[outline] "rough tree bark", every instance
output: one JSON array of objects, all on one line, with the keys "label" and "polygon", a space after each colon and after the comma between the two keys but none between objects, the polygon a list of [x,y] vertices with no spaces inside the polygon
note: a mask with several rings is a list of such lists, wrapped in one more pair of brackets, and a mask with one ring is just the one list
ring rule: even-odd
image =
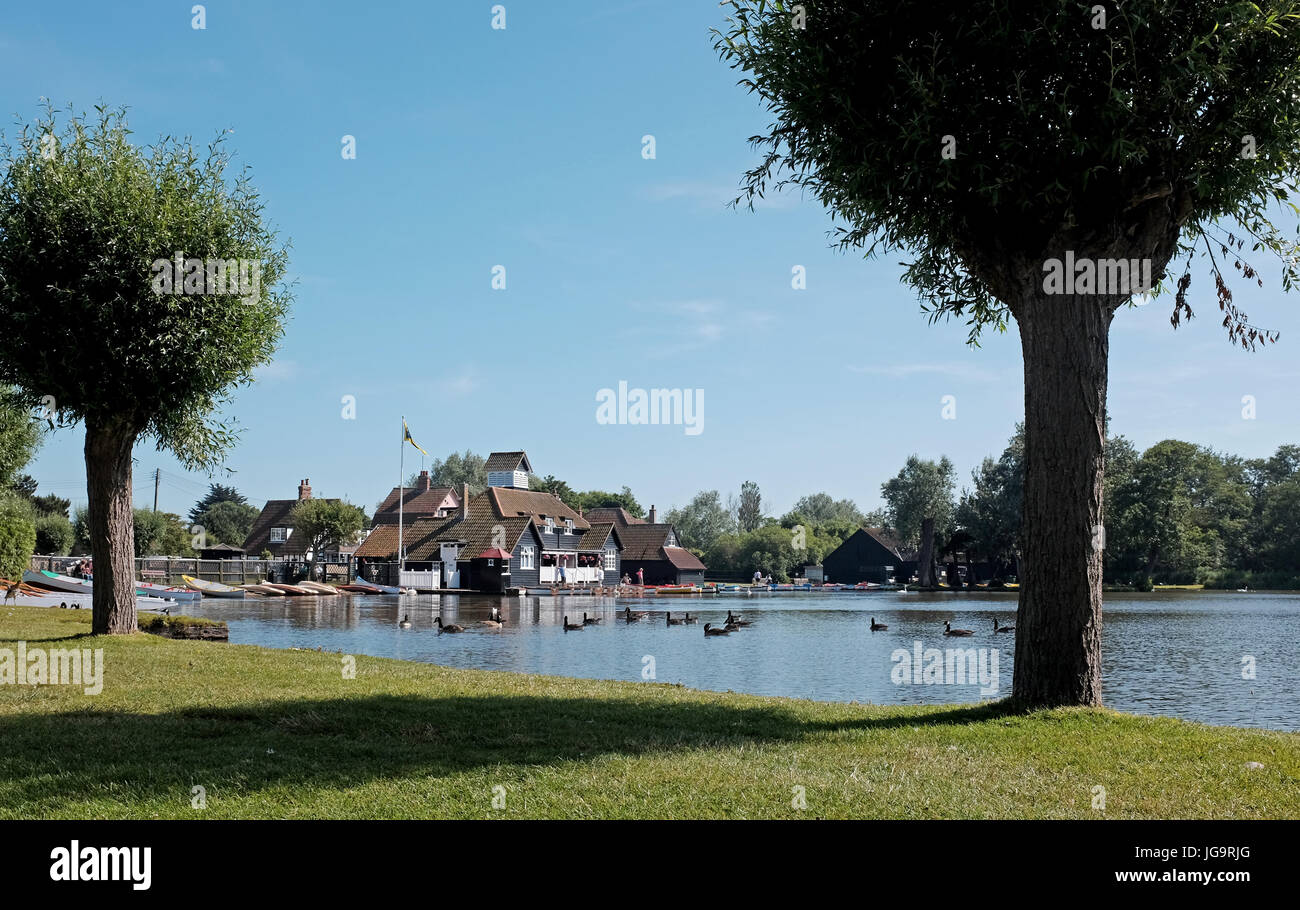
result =
[{"label": "rough tree bark", "polygon": [[1034,301],[1017,312],[1023,352],[1025,380],[1025,463],[1019,610],[1017,621],[1013,699],[1024,705],[1101,705],[1102,693],[1100,646],[1102,615],[1102,508],[1109,328],[1114,312],[1115,299],[1099,295],[1052,295]]},{"label": "rough tree bark", "polygon": [[88,419],[86,423],[85,454],[88,485],[88,515],[93,562],[93,631],[97,634],[125,634],[135,632],[137,627],[134,562],[134,534],[132,500],[132,449],[137,433],[122,421]]}]

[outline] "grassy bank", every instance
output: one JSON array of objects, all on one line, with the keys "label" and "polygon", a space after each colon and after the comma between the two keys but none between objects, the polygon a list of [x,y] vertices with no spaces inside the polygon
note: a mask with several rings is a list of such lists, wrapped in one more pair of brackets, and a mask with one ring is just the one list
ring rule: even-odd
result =
[{"label": "grassy bank", "polygon": [[[87,697],[79,687],[0,685],[0,817],[458,817],[891,817],[1300,817],[1300,736],[1084,710],[1010,714],[997,706],[913,708],[860,706],[701,692],[677,687],[458,670],[358,656],[355,679],[344,679],[341,655],[166,639],[155,636],[91,637],[87,612],[13,607],[0,612],[0,647],[104,648],[103,694]],[[206,809],[191,808],[193,786],[206,788]],[[1091,809],[1096,786],[1106,787],[1105,812]],[[807,809],[792,808],[795,787],[805,788]],[[505,809],[492,808],[494,787],[504,787]]]}]

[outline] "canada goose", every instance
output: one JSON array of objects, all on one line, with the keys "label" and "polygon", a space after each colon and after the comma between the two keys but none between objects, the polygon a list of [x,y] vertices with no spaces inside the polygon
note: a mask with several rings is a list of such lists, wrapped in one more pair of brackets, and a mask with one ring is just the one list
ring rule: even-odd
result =
[{"label": "canada goose", "polygon": [[1015,629],[1015,625],[1003,626],[999,626],[997,618],[995,616],[993,620],[994,624],[994,629],[995,633],[1014,633]]},{"label": "canada goose", "polygon": [[408,629],[412,627],[412,624],[409,619],[409,614],[405,614],[399,622],[399,627],[403,629]]},{"label": "canada goose", "polygon": [[640,621],[648,616],[648,612],[641,612],[633,613],[630,609],[630,607],[625,607],[625,622],[631,622]]},{"label": "canada goose", "polygon": [[684,620],[680,618],[676,619],[673,619],[670,610],[666,615],[666,624],[669,626],[676,625],[680,625],[684,624]]},{"label": "canada goose", "polygon": [[741,620],[738,615],[733,615],[729,609],[726,625],[730,627],[738,628],[752,625],[753,621],[751,620]]},{"label": "canada goose", "polygon": [[974,634],[973,630],[952,629],[950,623],[951,622],[945,622],[945,636],[959,636],[963,637],[968,636],[973,636]]},{"label": "canada goose", "polygon": [[703,628],[705,636],[710,636],[725,635],[729,634],[731,630],[728,628],[714,628],[710,623],[705,623]]},{"label": "canada goose", "polygon": [[871,617],[870,627],[871,631],[881,631],[888,630],[888,625],[886,624],[877,623],[874,619],[874,617]]},{"label": "canada goose", "polygon": [[502,628],[504,624],[504,620],[500,613],[499,608],[493,607],[490,613],[489,619],[476,622],[475,625],[485,627],[489,629],[498,629]]},{"label": "canada goose", "polygon": [[584,611],[583,616],[583,625],[595,625],[602,622],[602,617],[589,617]]},{"label": "canada goose", "polygon": [[687,624],[697,624],[699,620],[698,616],[696,617],[691,617],[688,611],[685,615],[684,622]]},{"label": "canada goose", "polygon": [[570,631],[580,631],[585,627],[581,624],[573,624],[569,623],[567,616],[563,616],[563,628],[565,632]]},{"label": "canada goose", "polygon": [[458,633],[466,631],[464,627],[456,624],[444,624],[440,616],[434,618],[439,629],[439,634],[444,633]]}]

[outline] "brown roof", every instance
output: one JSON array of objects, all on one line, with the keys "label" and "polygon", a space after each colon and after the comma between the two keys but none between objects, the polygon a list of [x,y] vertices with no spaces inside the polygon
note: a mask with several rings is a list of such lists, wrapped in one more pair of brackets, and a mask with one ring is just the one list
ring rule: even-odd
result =
[{"label": "brown roof", "polygon": [[664,547],[663,551],[667,560],[676,568],[684,570],[697,570],[702,571],[706,569],[705,564],[696,556],[688,550],[678,547]]},{"label": "brown roof", "polygon": [[[463,544],[461,554],[465,559],[496,546],[512,552],[521,536],[527,531],[532,520],[529,516],[504,517],[496,513],[490,496],[485,493],[471,498],[468,505],[469,518],[461,520],[460,512],[444,517],[421,517],[404,529],[403,543],[407,560],[422,561],[440,559],[441,544],[455,542]],[[397,525],[383,524],[375,527],[356,552],[358,556],[374,558],[397,558],[398,530]]]},{"label": "brown roof", "polygon": [[584,517],[591,522],[612,522],[621,528],[634,524],[645,524],[645,520],[632,516],[625,508],[619,507],[604,506],[594,508],[584,512]]},{"label": "brown roof", "polygon": [[[425,515],[433,516],[443,507],[455,509],[459,507],[459,496],[453,489],[443,487],[420,491],[416,488],[404,488],[403,500],[401,505],[402,515],[408,520]],[[397,523],[399,514],[398,507],[399,488],[393,488],[376,511],[373,524]]]},{"label": "brown roof", "polygon": [[573,520],[575,529],[586,530],[591,526],[588,521],[551,493],[538,491],[528,491],[502,487],[489,487],[483,495],[491,500],[492,507],[500,518],[528,516],[540,527],[545,525],[544,517],[554,518],[557,524],[563,524],[565,519]]},{"label": "brown roof", "polygon": [[605,523],[593,523],[590,528],[579,539],[577,543],[577,550],[589,552],[602,550],[612,535],[617,545],[621,545],[621,537],[616,530],[613,523],[607,522]]},{"label": "brown roof", "polygon": [[513,452],[496,452],[490,453],[485,465],[486,472],[511,471],[519,469],[522,461],[523,469],[531,473],[532,469],[525,452],[521,451]]},{"label": "brown roof", "polygon": [[680,547],[667,547],[670,533],[676,539],[672,524],[665,523],[643,523],[622,528],[620,532],[624,546],[623,559],[628,560],[663,560],[668,558],[664,549],[680,549]]},{"label": "brown roof", "polygon": [[[271,552],[273,556],[303,556],[310,544],[301,535],[291,534],[287,542],[272,542],[270,539],[272,527],[293,528],[293,523],[290,517],[293,508],[302,500],[297,499],[269,500],[253,524],[241,548],[246,552],[260,555],[264,550]],[[338,502],[338,499],[327,499],[328,502]]]}]

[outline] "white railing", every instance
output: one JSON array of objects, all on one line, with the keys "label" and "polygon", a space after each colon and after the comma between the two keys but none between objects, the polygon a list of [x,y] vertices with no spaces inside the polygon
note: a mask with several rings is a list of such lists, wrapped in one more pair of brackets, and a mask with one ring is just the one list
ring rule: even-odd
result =
[{"label": "white railing", "polygon": [[405,570],[400,573],[400,586],[425,589],[438,588],[440,583],[440,570],[424,571],[417,571]]}]

